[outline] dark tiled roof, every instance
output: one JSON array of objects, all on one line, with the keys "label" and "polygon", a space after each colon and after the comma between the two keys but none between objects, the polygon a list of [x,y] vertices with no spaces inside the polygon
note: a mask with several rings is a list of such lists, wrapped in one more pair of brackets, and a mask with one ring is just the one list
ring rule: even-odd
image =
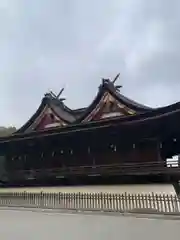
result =
[{"label": "dark tiled roof", "polygon": [[25,132],[33,123],[41,113],[47,104],[47,98],[43,98],[41,103],[38,109],[37,110],[33,115],[22,127],[17,130],[14,134],[17,134]]},{"label": "dark tiled roof", "polygon": [[72,109],[68,108],[64,103],[64,110],[74,116],[75,119],[77,119],[85,112],[87,108],[85,106],[84,108]]},{"label": "dark tiled roof", "polygon": [[98,93],[93,101],[88,108],[86,108],[82,115],[81,115],[79,119],[77,119],[77,122],[80,122],[88,116],[95,108],[101,99],[103,95],[105,92],[109,92],[113,96],[120,102],[132,109],[139,112],[146,112],[152,110],[152,108],[145,106],[134,101],[126,97],[119,92],[111,81],[107,79],[108,80],[103,80],[102,84],[100,85]]},{"label": "dark tiled roof", "polygon": [[112,82],[108,81],[109,82],[105,83],[105,87],[110,91],[112,95],[116,95],[114,96],[116,97],[118,101],[122,102],[126,105],[133,109],[134,110],[140,111],[145,112],[143,111],[151,110],[152,108],[139,103],[126,97],[119,92],[116,88]]},{"label": "dark tiled roof", "polygon": [[[156,130],[156,134],[163,134],[165,130],[173,132],[179,129],[180,111],[180,102],[174,104],[169,106],[151,110],[150,112],[142,113],[135,115],[130,116],[118,117],[111,119],[105,119],[100,122],[98,121],[89,122],[76,124],[71,124],[67,126],[63,127],[59,127],[52,129],[47,129],[36,132],[34,131],[29,133],[13,135],[12,136],[0,138],[0,142],[4,142],[13,140],[18,140],[26,138],[42,137],[46,137],[52,135],[56,135],[73,134],[73,132],[79,132],[84,131],[82,132],[92,131],[100,129],[102,130],[111,128],[111,133],[115,127],[119,127],[120,131],[127,131],[132,133],[132,131],[139,130],[136,132],[146,135],[148,131],[150,135]],[[171,123],[171,127],[167,129],[168,124]]]},{"label": "dark tiled roof", "polygon": [[22,133],[26,131],[32,126],[34,122],[38,117],[46,106],[50,107],[55,113],[58,116],[67,123],[71,123],[75,121],[76,119],[70,112],[66,111],[65,105],[64,104],[62,100],[56,99],[49,94],[46,94],[44,98],[43,98],[41,103],[39,107],[33,116],[19,129],[15,132],[15,134]]},{"label": "dark tiled roof", "polygon": [[[143,105],[136,102],[126,97],[120,93],[115,85],[111,81],[107,79],[108,80],[103,80],[102,84],[100,85],[99,90],[95,98],[89,106],[89,107],[85,108],[75,109],[74,110],[67,107],[64,103],[62,99],[59,99],[55,97],[51,94],[46,94],[42,100],[42,101],[39,107],[35,113],[24,126],[21,127],[15,134],[23,133],[28,131],[27,130],[32,126],[34,122],[41,113],[46,106],[51,108],[57,116],[67,123],[68,124],[73,125],[80,124],[96,107],[105,93],[108,92],[118,101],[131,109],[136,111],[137,113],[137,117],[142,114],[146,114],[144,116],[148,115],[148,117],[151,112],[155,113],[159,112],[170,111],[176,107],[177,105],[175,104],[167,107],[154,109]],[[131,115],[131,117],[126,119],[130,121],[134,119]],[[124,119],[124,116],[120,118]],[[179,104],[178,102],[178,106],[179,108]],[[33,130],[32,128],[31,131]]]},{"label": "dark tiled roof", "polygon": [[49,106],[57,115],[58,116],[63,120],[68,123],[71,123],[75,121],[76,119],[72,112],[67,111],[65,106],[63,102],[62,101],[58,99],[52,98],[53,99],[49,99]]}]

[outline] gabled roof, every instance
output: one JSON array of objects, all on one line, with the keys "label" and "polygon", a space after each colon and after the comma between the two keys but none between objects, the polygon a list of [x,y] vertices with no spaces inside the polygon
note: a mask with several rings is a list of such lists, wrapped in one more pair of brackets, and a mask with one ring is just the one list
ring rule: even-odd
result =
[{"label": "gabled roof", "polygon": [[66,123],[69,124],[75,121],[76,119],[74,115],[66,110],[66,108],[62,100],[54,98],[51,94],[45,94],[39,107],[32,117],[18,130],[14,133],[20,133],[28,131],[28,130],[32,132],[33,128],[31,128],[36,120],[41,116],[44,110],[49,108],[50,109],[54,112],[54,114]]},{"label": "gabled roof", "polygon": [[125,134],[128,132],[131,136],[142,137],[159,137],[165,135],[170,136],[175,133],[179,133],[180,125],[180,102],[164,107],[154,109],[148,112],[138,114],[132,116],[118,117],[111,119],[105,119],[101,121],[95,121],[76,124],[71,124],[63,127],[59,127],[51,129],[47,129],[36,132],[36,131],[16,134],[6,137],[0,138],[0,143],[12,141],[17,141],[27,139],[39,138],[57,135],[62,136],[75,133],[86,132],[90,132],[95,130],[102,131],[106,130],[111,129],[111,133],[117,133],[116,127],[120,132]]},{"label": "gabled roof", "polygon": [[[89,106],[85,108],[75,109],[73,110],[69,108],[64,104],[63,99],[59,98],[60,94],[57,96],[51,92],[47,94],[45,94],[39,107],[32,117],[17,131],[13,134],[25,133],[26,132],[35,131],[36,129],[35,127],[40,120],[46,110],[50,109],[53,113],[59,120],[63,121],[63,125],[76,124],[80,123],[85,121],[89,115],[93,114],[93,113],[101,103],[104,96],[107,94],[111,95],[118,103],[132,110],[136,114],[148,112],[152,110],[152,108],[145,106],[134,101],[128,98],[121,94],[119,90],[119,86],[115,86],[114,82],[107,79],[103,79],[97,94],[95,98]],[[92,119],[89,121],[93,121],[93,117]],[[62,89],[61,91],[60,93],[62,93]]]},{"label": "gabled roof", "polygon": [[89,116],[94,110],[100,102],[104,95],[107,93],[111,94],[118,102],[128,107],[138,113],[143,113],[152,110],[152,108],[145,106],[134,101],[126,97],[119,92],[118,87],[117,85],[117,87],[108,79],[103,79],[102,84],[100,85],[98,93],[93,101],[80,117],[80,118],[77,119],[77,122],[81,122]]}]

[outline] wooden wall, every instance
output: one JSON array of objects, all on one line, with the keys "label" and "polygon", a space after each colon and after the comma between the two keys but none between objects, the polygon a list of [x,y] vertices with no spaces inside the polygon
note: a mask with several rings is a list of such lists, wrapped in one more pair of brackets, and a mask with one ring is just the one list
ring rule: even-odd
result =
[{"label": "wooden wall", "polygon": [[34,142],[33,145],[24,142],[23,144],[15,145],[9,149],[8,157],[9,167],[12,169],[41,169],[58,168],[65,167],[82,166],[103,165],[116,164],[135,163],[152,162],[156,162],[161,161],[158,145],[158,142],[154,141],[149,141],[139,142],[134,144],[127,142],[114,142],[113,144],[109,141],[104,139],[102,141],[98,140],[93,143],[88,143],[86,139],[84,142],[79,142],[76,139],[76,144],[71,141],[64,140],[64,142],[53,141],[41,142]]}]

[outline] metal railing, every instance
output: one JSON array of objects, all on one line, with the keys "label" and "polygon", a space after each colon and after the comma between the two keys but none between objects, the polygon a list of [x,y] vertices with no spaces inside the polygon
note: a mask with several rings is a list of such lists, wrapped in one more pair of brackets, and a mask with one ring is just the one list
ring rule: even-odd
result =
[{"label": "metal railing", "polygon": [[125,193],[123,194],[101,193],[47,193],[43,192],[39,193],[17,192],[12,193],[0,193],[0,207],[15,207],[38,208],[59,209],[87,211],[119,212],[120,213],[130,212],[139,213],[147,213],[176,214],[180,214],[180,199],[176,196],[171,195],[143,194],[129,194]]}]

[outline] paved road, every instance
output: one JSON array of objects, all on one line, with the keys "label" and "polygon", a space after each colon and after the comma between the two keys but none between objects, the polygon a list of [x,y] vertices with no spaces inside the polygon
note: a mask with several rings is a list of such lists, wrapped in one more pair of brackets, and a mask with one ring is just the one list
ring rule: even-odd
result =
[{"label": "paved road", "polygon": [[118,239],[129,240],[150,240],[154,239],[173,240],[178,240],[180,221],[176,220],[169,220],[147,219],[128,217],[123,217],[98,215],[69,214],[46,212],[38,212],[11,210],[0,210],[0,240],[15,240],[13,239],[21,240],[47,240],[51,239],[74,240],[111,240]]}]

